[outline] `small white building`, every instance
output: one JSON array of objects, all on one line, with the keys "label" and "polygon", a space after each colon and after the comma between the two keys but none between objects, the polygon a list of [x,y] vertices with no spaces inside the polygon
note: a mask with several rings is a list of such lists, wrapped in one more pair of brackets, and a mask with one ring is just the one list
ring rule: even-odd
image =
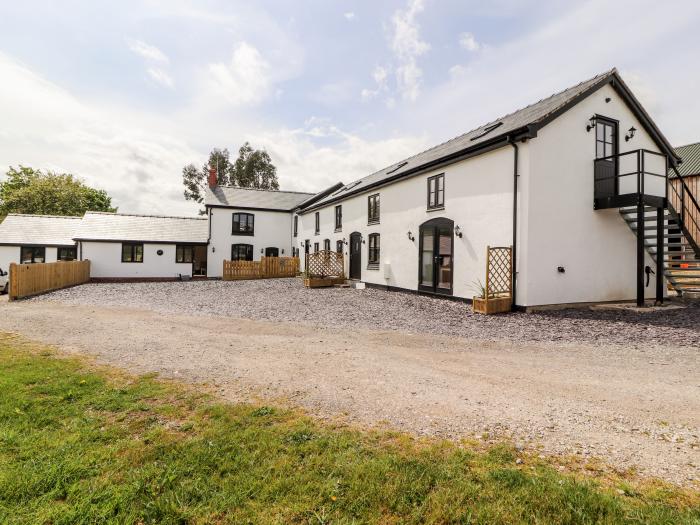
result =
[{"label": "small white building", "polygon": [[296,255],[296,250],[292,250],[293,210],[306,201],[313,198],[314,194],[282,191],[267,191],[263,190],[209,185],[205,195],[205,204],[209,227],[208,277],[222,277],[224,260],[260,260],[260,256],[289,256]]},{"label": "small white building", "polygon": [[77,258],[76,244],[73,239],[81,217],[19,214],[9,214],[0,225],[0,269],[8,271],[10,263],[30,263],[53,262],[60,260],[73,260]]},{"label": "small white building", "polygon": [[206,276],[208,223],[206,217],[197,218],[97,212],[86,212],[74,236],[78,246],[79,260],[91,260],[91,279],[113,279],[158,280],[175,279],[184,276]]}]

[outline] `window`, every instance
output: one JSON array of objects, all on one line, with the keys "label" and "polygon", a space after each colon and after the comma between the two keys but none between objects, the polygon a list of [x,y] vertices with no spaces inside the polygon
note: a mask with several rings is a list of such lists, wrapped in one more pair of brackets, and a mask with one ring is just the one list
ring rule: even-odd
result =
[{"label": "window", "polygon": [[335,231],[339,231],[342,230],[342,205],[337,205],[335,208]]},{"label": "window", "polygon": [[310,240],[306,239],[304,244],[305,254],[308,254],[310,251]]},{"label": "window", "polygon": [[233,213],[233,217],[232,232],[233,235],[254,235],[254,214],[246,213]]},{"label": "window", "polygon": [[374,224],[379,223],[380,217],[380,198],[379,194],[375,194],[368,197],[368,224]]},{"label": "window", "polygon": [[317,236],[320,232],[320,212],[315,212],[315,234],[317,234]]},{"label": "window", "polygon": [[319,251],[319,244],[320,243],[316,242],[314,244],[314,253],[318,253]]},{"label": "window", "polygon": [[342,240],[338,240],[337,242],[336,240],[336,252],[342,254],[343,252],[343,246],[344,244]]},{"label": "window", "polygon": [[428,188],[428,201],[427,205],[428,209],[439,209],[444,208],[444,173],[427,178]]},{"label": "window", "polygon": [[176,245],[176,263],[192,263],[194,259],[194,255],[195,247],[192,245]]},{"label": "window", "polygon": [[59,247],[57,253],[57,259],[60,261],[72,261],[77,259],[77,250],[75,246],[70,247]]},{"label": "window", "polygon": [[596,158],[602,158],[611,156],[616,154],[616,123],[610,120],[605,119],[602,117],[597,117],[596,122]]},{"label": "window", "polygon": [[122,253],[121,262],[126,263],[143,263],[143,243],[122,243]]},{"label": "window", "polygon": [[380,253],[380,234],[375,233],[369,235],[368,244],[368,268],[373,269],[379,269]]},{"label": "window", "polygon": [[330,239],[325,239],[324,242],[324,250],[326,251],[330,251],[331,245]]},{"label": "window", "polygon": [[296,214],[294,217],[293,232],[293,236],[296,237],[297,237],[298,233],[298,217]]},{"label": "window", "polygon": [[21,247],[21,256],[20,260],[22,264],[39,263],[45,262],[45,247]]},{"label": "window", "polygon": [[233,244],[232,246],[231,261],[237,261],[239,260],[244,261],[253,261],[253,245],[247,244]]}]

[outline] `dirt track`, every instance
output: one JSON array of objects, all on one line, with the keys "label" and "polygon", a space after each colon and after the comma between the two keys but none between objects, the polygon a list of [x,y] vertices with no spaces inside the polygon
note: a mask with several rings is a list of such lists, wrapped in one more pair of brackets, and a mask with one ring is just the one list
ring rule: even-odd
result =
[{"label": "dirt track", "polygon": [[482,435],[511,436],[525,447],[540,447],[544,453],[569,453],[587,457],[601,457],[619,469],[637,467],[641,473],[692,486],[700,482],[700,367],[697,349],[652,348],[626,349],[616,346],[481,341],[445,336],[410,334],[394,331],[333,329],[306,326],[296,323],[243,320],[207,315],[187,316],[147,310],[65,304],[43,301],[0,303],[0,330],[11,331],[73,351],[95,355],[100,361],[138,372],[156,371],[165,376],[215,385],[222,395],[234,401],[258,397],[287,399],[322,417],[341,417],[364,424],[385,424],[415,433],[452,437]]}]

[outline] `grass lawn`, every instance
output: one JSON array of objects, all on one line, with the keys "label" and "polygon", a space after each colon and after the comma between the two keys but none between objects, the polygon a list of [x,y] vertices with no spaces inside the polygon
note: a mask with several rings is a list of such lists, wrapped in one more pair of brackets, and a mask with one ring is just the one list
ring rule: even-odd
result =
[{"label": "grass lawn", "polygon": [[695,493],[673,489],[660,484],[641,484],[608,477],[598,484],[590,477],[565,474],[533,456],[519,455],[506,445],[490,448],[415,439],[396,433],[358,431],[318,423],[297,412],[274,407],[224,404],[189,388],[148,377],[135,377],[78,360],[57,357],[53,350],[0,333],[0,523],[263,523],[562,523],[627,523],[700,524],[700,497]]}]

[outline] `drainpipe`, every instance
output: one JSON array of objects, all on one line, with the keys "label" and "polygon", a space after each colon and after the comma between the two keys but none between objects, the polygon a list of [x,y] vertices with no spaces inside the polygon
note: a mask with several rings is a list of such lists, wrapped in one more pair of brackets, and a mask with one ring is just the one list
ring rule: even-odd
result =
[{"label": "drainpipe", "polygon": [[513,137],[509,137],[508,141],[514,149],[513,184],[513,214],[512,237],[512,266],[513,270],[512,281],[512,301],[511,310],[515,311],[516,307],[517,281],[517,239],[518,217],[518,179],[519,175],[518,170],[518,165],[519,151],[518,146]]}]

